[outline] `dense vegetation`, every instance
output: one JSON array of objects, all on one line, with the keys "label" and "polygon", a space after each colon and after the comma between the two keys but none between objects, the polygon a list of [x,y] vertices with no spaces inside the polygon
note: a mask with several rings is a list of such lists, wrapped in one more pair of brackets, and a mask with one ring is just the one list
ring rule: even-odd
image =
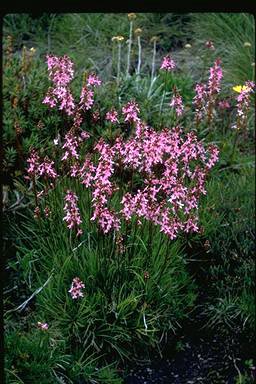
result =
[{"label": "dense vegetation", "polygon": [[5,275],[4,299],[5,313],[5,367],[6,383],[123,383],[130,362],[150,359],[154,352],[161,354],[166,345],[175,347],[177,336],[187,320],[199,315],[202,326],[223,336],[232,335],[245,341],[249,350],[242,374],[239,370],[238,383],[251,383],[254,364],[251,353],[255,328],[255,240],[254,85],[254,18],[247,14],[159,14],[96,14],[7,15],[4,19],[3,48],[3,188]]}]

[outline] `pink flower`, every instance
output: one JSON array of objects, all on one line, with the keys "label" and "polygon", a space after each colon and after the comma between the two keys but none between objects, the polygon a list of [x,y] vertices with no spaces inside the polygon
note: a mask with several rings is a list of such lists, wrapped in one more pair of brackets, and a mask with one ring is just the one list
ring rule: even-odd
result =
[{"label": "pink flower", "polygon": [[70,229],[76,229],[76,231],[79,231],[78,227],[82,222],[80,215],[80,211],[77,205],[78,198],[75,193],[71,192],[73,191],[68,190],[64,199],[66,203],[65,202],[64,210],[66,214],[66,216],[62,219],[67,222],[67,227]]},{"label": "pink flower", "polygon": [[170,106],[174,108],[176,108],[175,109],[177,116],[181,116],[183,112],[184,108],[182,98],[179,93],[178,93],[176,89],[173,97],[170,103]]},{"label": "pink flower", "polygon": [[57,174],[54,168],[54,162],[52,161],[47,157],[45,157],[43,161],[38,167],[38,172],[39,176],[41,176],[48,177],[54,179],[57,177]]},{"label": "pink flower", "polygon": [[197,232],[199,231],[198,224],[198,219],[196,217],[192,217],[188,219],[185,224],[185,228],[184,231],[187,232]]},{"label": "pink flower", "polygon": [[101,85],[101,81],[96,75],[92,73],[93,74],[89,74],[86,81],[88,87],[89,86],[99,86]]},{"label": "pink flower", "polygon": [[79,156],[78,151],[79,143],[83,141],[89,137],[89,135],[86,131],[82,131],[80,136],[75,135],[71,129],[65,136],[64,143],[61,149],[65,149],[65,152],[61,160],[65,160],[74,158],[78,160]]},{"label": "pink flower", "polygon": [[82,89],[80,97],[80,104],[79,102],[80,109],[85,110],[90,110],[92,106],[94,103],[94,92],[90,89],[85,86]]},{"label": "pink flower", "polygon": [[62,56],[64,57],[59,57],[51,55],[47,55],[47,61],[49,76],[49,78],[55,85],[60,86],[65,86],[73,79],[74,73],[73,67],[73,63],[70,58],[66,55]]},{"label": "pink flower", "polygon": [[171,55],[168,55],[164,57],[160,68],[161,69],[165,70],[170,72],[171,71],[174,69],[175,69],[176,65],[174,61],[170,56]]},{"label": "pink flower", "polygon": [[206,162],[206,167],[209,169],[213,167],[218,160],[219,158],[219,149],[214,145],[209,145],[208,147],[209,155],[209,159],[207,163]]},{"label": "pink flower", "polygon": [[250,108],[250,94],[255,91],[255,86],[254,82],[248,80],[245,84],[245,89],[241,90],[239,94],[236,99],[237,103],[236,106],[237,110],[236,115],[236,123],[234,127],[233,128],[241,129],[245,129],[247,124],[248,113]]},{"label": "pink flower", "polygon": [[106,120],[109,121],[114,124],[117,123],[119,123],[118,118],[118,113],[113,107],[111,110],[106,113]]},{"label": "pink flower", "polygon": [[90,137],[89,133],[85,131],[83,131],[82,130],[81,135],[82,140],[85,140]]},{"label": "pink flower", "polygon": [[212,94],[216,94],[220,92],[220,84],[223,74],[222,69],[220,65],[221,63],[220,59],[217,59],[214,63],[213,67],[210,68],[210,73],[208,83],[208,93],[211,97]]},{"label": "pink flower", "polygon": [[100,119],[100,113],[98,110],[92,113],[92,119],[94,123],[97,123]]},{"label": "pink flower", "polygon": [[80,127],[83,121],[83,116],[82,118],[81,110],[80,112],[79,110],[75,112],[74,117],[74,125],[76,128]]},{"label": "pink flower", "polygon": [[58,176],[54,167],[54,162],[50,160],[47,156],[42,160],[40,158],[37,152],[33,149],[31,152],[30,156],[27,161],[30,164],[28,169],[27,170],[28,175],[29,173],[29,177],[34,176],[38,176],[55,179]]},{"label": "pink flower", "polygon": [[230,107],[230,102],[229,104],[228,100],[220,100],[218,104],[219,108],[223,110],[231,108]]},{"label": "pink flower", "polygon": [[80,182],[87,188],[91,187],[95,176],[95,170],[96,168],[91,161],[90,157],[88,155],[87,157],[84,162],[84,163],[80,169],[79,172],[80,177],[82,181]]},{"label": "pink flower", "polygon": [[37,327],[42,330],[48,330],[49,327],[47,323],[37,322]]},{"label": "pink flower", "polygon": [[213,42],[211,40],[207,40],[209,41],[206,41],[205,45],[208,49],[215,50],[215,48]]},{"label": "pink flower", "polygon": [[51,213],[50,209],[48,208],[50,207],[45,207],[44,212],[46,217],[49,217]]},{"label": "pink flower", "polygon": [[220,59],[217,59],[214,63],[213,67],[210,68],[210,73],[207,85],[205,84],[197,84],[195,89],[196,95],[193,100],[195,107],[195,119],[197,124],[206,116],[208,116],[208,122],[212,121],[213,113],[213,109],[216,104],[217,97],[220,92],[220,88],[221,80],[223,75],[221,66],[220,65]]},{"label": "pink flower", "polygon": [[139,119],[138,115],[140,112],[138,105],[135,101],[131,100],[133,101],[128,102],[122,109],[122,112],[125,118],[125,122],[137,122]]},{"label": "pink flower", "polygon": [[84,296],[83,292],[81,290],[86,287],[85,286],[83,282],[77,277],[75,277],[72,281],[71,287],[69,291],[68,291],[71,295],[72,299],[77,299]]},{"label": "pink flower", "polygon": [[40,158],[36,150],[34,149],[33,148],[27,161],[29,164],[29,169],[28,167],[27,172],[29,175],[33,175],[37,174],[39,165],[40,163]]},{"label": "pink flower", "polygon": [[[183,231],[192,232],[198,231],[198,207],[200,195],[206,193],[205,186],[206,176],[209,170],[218,160],[218,148],[212,145],[206,149],[193,132],[184,135],[179,127],[157,131],[138,121],[136,125],[135,135],[126,140],[119,137],[112,146],[100,139],[95,148],[99,153],[100,157],[91,182],[94,212],[92,219],[97,221],[104,233],[114,230],[119,230],[122,218],[128,222],[135,216],[138,224],[142,224],[142,219],[150,221],[154,224],[160,226],[160,230],[172,239],[176,238],[179,232]],[[111,209],[109,203],[113,195],[118,188],[112,181],[117,165],[143,175],[143,187],[134,193],[126,192],[121,201],[121,208],[119,212]]]},{"label": "pink flower", "polygon": [[193,97],[193,102],[195,106],[195,117],[197,124],[201,121],[205,113],[205,107],[207,99],[207,92],[206,85],[204,84],[196,84],[195,90],[196,94],[194,98]]}]

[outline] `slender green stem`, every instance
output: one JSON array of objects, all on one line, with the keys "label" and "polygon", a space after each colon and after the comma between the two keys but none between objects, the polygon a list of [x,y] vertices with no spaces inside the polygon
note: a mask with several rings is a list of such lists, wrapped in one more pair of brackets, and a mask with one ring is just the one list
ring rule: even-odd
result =
[{"label": "slender green stem", "polygon": [[131,19],[130,23],[130,27],[129,40],[128,46],[127,63],[127,67],[126,78],[128,78],[129,77],[130,67],[131,48],[132,42],[132,36],[133,26],[133,22]]},{"label": "slender green stem", "polygon": [[167,77],[167,70],[165,73],[164,87],[164,91],[161,99],[160,109],[160,113],[161,125],[163,125],[163,118],[162,114],[163,110],[163,104],[166,94]]},{"label": "slender green stem", "polygon": [[120,76],[121,60],[121,44],[119,41],[118,46],[118,54],[117,69],[117,84],[119,87],[120,81]]},{"label": "slender green stem", "polygon": [[138,77],[140,75],[141,61],[142,52],[141,45],[141,40],[140,36],[136,37],[138,38],[138,58],[137,73]]},{"label": "slender green stem", "polygon": [[32,180],[33,190],[35,201],[35,205],[37,208],[38,204],[38,201],[36,189],[35,175],[34,174]]},{"label": "slender green stem", "polygon": [[156,49],[156,42],[154,39],[153,46],[153,53],[152,62],[151,77],[151,85],[152,87],[153,79],[154,79],[155,65]]}]

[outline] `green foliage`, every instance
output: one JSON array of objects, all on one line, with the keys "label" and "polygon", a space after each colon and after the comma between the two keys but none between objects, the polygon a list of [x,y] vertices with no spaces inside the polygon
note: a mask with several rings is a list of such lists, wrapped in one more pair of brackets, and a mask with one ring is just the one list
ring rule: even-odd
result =
[{"label": "green foliage", "polygon": [[32,147],[47,146],[49,142],[49,139],[53,139],[59,129],[60,118],[57,113],[53,113],[49,116],[47,109],[42,103],[44,97],[48,88],[47,69],[43,59],[38,57],[36,51],[30,50],[23,48],[21,54],[12,52],[13,45],[12,41],[7,39],[7,43],[6,53],[4,57],[3,98],[3,145],[5,149],[4,158],[4,172],[14,172],[15,169],[23,169],[24,161]]},{"label": "green foliage", "polygon": [[239,374],[235,379],[235,384],[250,384],[254,383],[255,379],[254,375],[255,367],[253,361],[253,359],[250,359],[245,361],[245,365],[246,371],[242,374],[240,371]]},{"label": "green foliage", "polygon": [[33,329],[29,332],[25,332],[22,329],[18,330],[7,331],[5,337],[6,367],[6,383],[21,383],[38,382],[45,384],[55,383],[57,374],[62,372],[69,365],[70,356],[62,354],[65,347],[65,341],[61,336],[56,334],[51,330],[47,332],[37,329],[35,324]]},{"label": "green foliage", "polygon": [[[82,196],[80,207],[84,223],[84,234],[79,243],[77,239],[70,237],[62,219],[63,215],[62,199],[69,184],[62,183],[49,197],[47,203],[53,213],[49,219],[41,219],[37,222],[32,218],[19,228],[19,239],[29,234],[30,241],[22,240],[19,247],[21,255],[20,270],[26,280],[29,274],[33,291],[37,289],[53,272],[53,277],[37,298],[38,309],[49,323],[55,322],[57,328],[62,329],[66,337],[79,345],[90,348],[91,353],[114,355],[120,359],[136,357],[135,353],[153,345],[160,347],[160,340],[165,333],[176,330],[180,322],[192,307],[195,297],[194,287],[185,269],[185,264],[179,243],[172,243],[156,230],[149,229],[145,222],[142,228],[128,227],[122,231],[126,233],[124,245],[125,253],[121,255],[112,235],[101,235],[96,227],[89,222],[88,193],[77,185],[76,192]],[[75,276],[79,276],[86,283],[85,296],[82,300],[73,301],[68,293],[72,280]],[[32,270],[26,262],[26,258],[34,261]],[[149,272],[149,279],[144,278],[144,272]],[[40,241],[43,235],[44,242]]]},{"label": "green foliage", "polygon": [[[201,45],[202,66],[206,61],[209,65],[209,50],[204,45],[207,40],[212,40],[217,51],[213,53],[222,59],[225,76],[224,80],[226,85],[230,86],[239,84],[243,84],[247,80],[254,80],[255,72],[255,62],[253,67],[255,52],[255,22],[253,14],[239,13],[195,13],[191,15],[191,25],[188,27],[192,29],[197,53]],[[245,46],[244,43],[249,43],[251,46]]]},{"label": "green foliage", "polygon": [[215,261],[207,272],[210,279],[210,289],[212,296],[206,311],[209,319],[209,325],[223,329],[227,328],[245,330],[251,334],[255,328],[255,303],[254,299],[255,285],[255,265],[254,261],[255,231],[255,202],[253,198],[255,194],[255,187],[253,179],[255,170],[249,166],[241,168],[236,174],[221,169],[208,184],[208,194],[207,203],[201,207],[201,220],[204,227],[204,239],[209,240],[208,256]]},{"label": "green foliage", "polygon": [[[7,368],[8,377],[15,375],[25,382],[40,377],[43,383],[45,372],[51,372],[52,377],[62,377],[70,383],[76,383],[83,379],[93,383],[122,383],[121,378],[114,372],[119,361],[135,360],[142,356],[145,360],[152,347],[161,350],[163,336],[171,336],[181,325],[182,320],[187,317],[193,308],[196,296],[195,286],[187,272],[181,242],[170,242],[165,236],[144,223],[141,227],[131,226],[124,227],[123,254],[114,235],[103,235],[90,220],[91,213],[88,209],[88,192],[80,185],[73,186],[78,195],[83,196],[79,205],[84,224],[84,233],[80,239],[71,236],[63,220],[63,197],[66,189],[71,187],[68,178],[49,193],[46,201],[42,201],[42,211],[47,204],[52,212],[49,218],[34,219],[32,212],[27,209],[26,215],[16,212],[16,220],[21,221],[20,225],[12,228],[17,244],[17,263],[8,263],[9,269],[20,277],[16,282],[20,291],[22,283],[26,285],[26,296],[30,296],[33,292],[38,292],[35,297],[35,310],[31,316],[27,318],[27,329],[16,348],[12,350],[12,343],[16,336],[15,330],[10,329],[6,340],[8,355],[12,351],[8,359]],[[84,297],[73,301],[69,293],[72,279],[77,276],[85,283]],[[13,324],[16,304],[12,303],[6,295],[5,299],[9,309],[6,315],[6,323]],[[35,330],[37,321],[48,321],[49,331]],[[20,360],[20,354],[29,355],[37,347],[33,362]],[[52,338],[55,342],[56,347],[50,355],[47,351]],[[28,363],[34,365],[29,372],[27,369]]]}]

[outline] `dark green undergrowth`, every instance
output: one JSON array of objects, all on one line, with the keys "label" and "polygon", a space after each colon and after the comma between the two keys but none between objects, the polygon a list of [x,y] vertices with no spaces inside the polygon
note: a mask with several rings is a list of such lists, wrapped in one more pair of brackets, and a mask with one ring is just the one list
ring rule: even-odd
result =
[{"label": "dark green undergrowth", "polygon": [[255,327],[255,262],[254,258],[255,250],[255,168],[251,165],[244,166],[236,170],[220,169],[208,183],[208,194],[207,201],[201,207],[201,221],[204,228],[203,239],[205,252],[205,266],[201,265],[204,282],[207,286],[208,297],[206,303],[202,305],[202,311],[206,316],[207,321],[206,325],[223,333],[232,332],[239,334],[245,334],[249,339],[253,338]]}]

